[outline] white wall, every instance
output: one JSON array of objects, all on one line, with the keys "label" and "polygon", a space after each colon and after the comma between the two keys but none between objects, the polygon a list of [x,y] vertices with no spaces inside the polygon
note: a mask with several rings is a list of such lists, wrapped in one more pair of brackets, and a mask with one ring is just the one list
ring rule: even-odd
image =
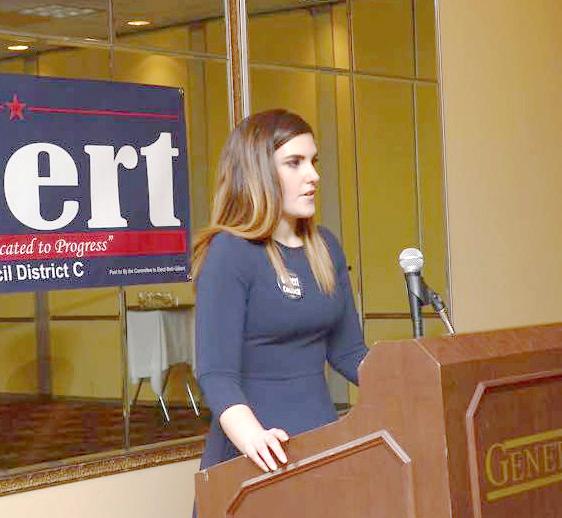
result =
[{"label": "white wall", "polygon": [[177,518],[190,518],[194,497],[194,476],[199,466],[199,459],[98,478],[7,496],[0,498],[0,517],[5,518]]},{"label": "white wall", "polygon": [[562,96],[562,37],[562,2],[558,0],[497,0],[476,2],[472,0],[438,0],[440,30],[442,95],[443,99],[452,296],[455,324],[459,332],[562,321]]}]

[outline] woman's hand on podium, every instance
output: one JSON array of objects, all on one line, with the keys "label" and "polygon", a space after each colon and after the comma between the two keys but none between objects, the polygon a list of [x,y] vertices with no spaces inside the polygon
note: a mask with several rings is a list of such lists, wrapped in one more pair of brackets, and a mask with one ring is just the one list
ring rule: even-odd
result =
[{"label": "woman's hand on podium", "polygon": [[278,469],[277,461],[283,464],[287,463],[286,455],[281,444],[289,440],[289,436],[284,430],[276,428],[264,429],[248,406],[239,404],[230,407],[221,414],[219,421],[225,433],[232,442],[245,456],[249,458],[261,469],[266,472]]},{"label": "woman's hand on podium", "polygon": [[272,428],[268,430],[263,429],[259,432],[247,442],[244,448],[244,455],[248,457],[265,472],[272,470],[276,470],[278,467],[274,456],[283,464],[287,464],[287,458],[280,442],[287,442],[289,438],[287,433],[283,429]]}]

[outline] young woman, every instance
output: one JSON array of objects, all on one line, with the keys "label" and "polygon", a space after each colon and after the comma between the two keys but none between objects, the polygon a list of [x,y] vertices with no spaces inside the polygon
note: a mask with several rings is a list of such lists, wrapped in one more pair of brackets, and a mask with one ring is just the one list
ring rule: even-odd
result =
[{"label": "young woman", "polygon": [[197,289],[196,321],[197,377],[213,416],[201,465],[203,469],[244,453],[264,471],[274,470],[287,460],[282,444],[291,436],[337,420],[324,375],[325,361],[357,385],[357,368],[367,352],[355,309],[344,255],[334,236],[314,223],[315,198],[320,177],[315,168],[317,152],[311,127],[298,116],[284,110],[273,110],[249,116],[231,134],[222,153],[217,189],[210,226],[200,234],[194,246],[193,271]]}]

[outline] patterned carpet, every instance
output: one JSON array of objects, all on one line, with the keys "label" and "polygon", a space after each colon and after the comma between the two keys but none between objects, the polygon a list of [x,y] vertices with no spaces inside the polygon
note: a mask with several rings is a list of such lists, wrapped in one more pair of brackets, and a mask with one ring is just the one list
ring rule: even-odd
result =
[{"label": "patterned carpet", "polygon": [[[96,453],[123,448],[123,420],[121,402],[97,402],[93,400],[48,400],[36,398],[12,398],[0,396],[0,470],[7,469],[87,454]],[[206,434],[208,429],[209,413],[204,411],[199,419],[190,408],[169,406],[171,422],[165,426],[159,408],[152,405],[138,404],[131,410],[130,430],[131,446],[137,446],[169,440]]]}]

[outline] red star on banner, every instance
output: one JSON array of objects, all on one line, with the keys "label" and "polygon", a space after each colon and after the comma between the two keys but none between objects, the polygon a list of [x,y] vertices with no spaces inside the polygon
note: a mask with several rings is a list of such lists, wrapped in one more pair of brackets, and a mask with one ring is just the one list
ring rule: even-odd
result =
[{"label": "red star on banner", "polygon": [[22,104],[15,93],[11,102],[6,102],[5,105],[9,107],[10,113],[10,120],[18,119],[23,120],[24,119],[23,110],[27,106],[24,102]]}]

